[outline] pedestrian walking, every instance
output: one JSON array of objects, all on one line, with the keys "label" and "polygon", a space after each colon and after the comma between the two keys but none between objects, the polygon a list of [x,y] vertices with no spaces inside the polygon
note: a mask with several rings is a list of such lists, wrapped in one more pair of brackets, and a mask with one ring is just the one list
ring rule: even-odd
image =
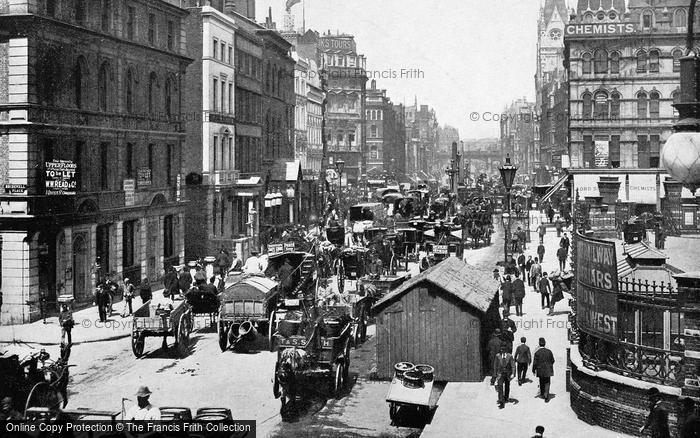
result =
[{"label": "pedestrian walking", "polygon": [[530,269],[530,284],[534,287],[534,291],[539,292],[539,287],[538,283],[542,274],[542,268],[538,257],[535,257],[533,264]]},{"label": "pedestrian walking", "polygon": [[537,252],[540,263],[543,263],[543,259],[545,252],[545,247],[543,243],[541,243],[538,245]]},{"label": "pedestrian walking", "polygon": [[564,231],[563,236],[560,241],[560,246],[566,249],[567,253],[568,253],[570,246],[570,240],[566,232],[565,233]]},{"label": "pedestrian walking", "polygon": [[124,306],[122,312],[122,317],[127,317],[133,313],[133,307],[132,302],[133,300],[135,287],[131,283],[129,278],[124,278],[123,283],[124,283],[123,287],[123,291]]},{"label": "pedestrian walking", "polygon": [[[501,330],[497,328],[493,332],[492,336],[487,345],[488,359],[489,359],[488,364],[489,369],[493,369],[494,363],[495,358],[500,351],[501,345],[503,341],[501,339]],[[495,384],[495,376],[492,376],[490,384],[493,385]]]},{"label": "pedestrian walking", "polygon": [[181,265],[182,270],[179,272],[178,281],[179,290],[182,295],[186,294],[192,286],[193,279],[191,273],[182,266]]},{"label": "pedestrian walking", "polygon": [[538,289],[541,296],[541,302],[542,310],[546,309],[545,308],[545,301],[546,303],[546,308],[550,308],[550,301],[551,287],[547,276],[547,272],[543,272],[541,278],[538,283]]},{"label": "pedestrian walking", "polygon": [[141,280],[139,287],[139,295],[142,301],[142,304],[144,304],[152,299],[152,290],[148,279],[147,277]]},{"label": "pedestrian walking", "polygon": [[544,399],[548,404],[550,396],[549,390],[551,378],[554,374],[553,367],[555,360],[553,354],[546,346],[545,338],[539,338],[539,348],[535,351],[533,359],[532,372],[539,380],[539,396]]},{"label": "pedestrian walking", "polygon": [[668,412],[661,405],[661,395],[659,389],[654,387],[648,389],[647,393],[649,400],[650,410],[645,423],[639,430],[639,434],[644,434],[645,431],[649,430],[651,438],[669,438],[670,436],[668,421]]},{"label": "pedestrian walking", "polygon": [[517,330],[516,324],[513,320],[509,318],[509,310],[504,308],[503,313],[503,317],[500,323],[501,336],[501,340],[507,345],[509,354],[513,351],[514,334]]},{"label": "pedestrian walking", "polygon": [[518,256],[517,261],[517,263],[520,276],[523,278],[525,277],[526,265],[526,258],[523,252]]},{"label": "pedestrian walking", "polygon": [[539,425],[537,425],[535,431],[535,435],[532,436],[532,438],[544,438],[544,433],[545,429],[543,426]]},{"label": "pedestrian walking", "polygon": [[563,273],[566,269],[566,261],[568,256],[568,252],[566,248],[560,246],[558,250],[557,251],[557,258],[559,262],[559,270]]},{"label": "pedestrian walking", "polygon": [[549,220],[549,223],[554,223],[554,218],[555,212],[551,205],[551,203],[548,207],[547,212],[547,216]]},{"label": "pedestrian walking", "polygon": [[517,273],[515,279],[512,284],[513,292],[513,297],[515,301],[516,315],[520,317],[523,316],[522,310],[522,306],[523,300],[525,296],[525,286],[523,281]]},{"label": "pedestrian walking", "polygon": [[216,264],[218,268],[218,273],[223,281],[224,280],[227,272],[231,264],[231,260],[228,251],[222,247],[218,256],[217,255]]},{"label": "pedestrian walking", "polygon": [[550,316],[553,315],[556,303],[564,298],[563,292],[566,290],[568,292],[568,288],[564,282],[562,278],[561,273],[556,273],[558,274],[552,276],[552,292],[550,309],[549,314]]},{"label": "pedestrian walking", "polygon": [[564,221],[558,216],[557,217],[555,223],[555,228],[557,232],[557,237],[561,237],[561,235],[563,228]]},{"label": "pedestrian walking", "polygon": [[525,336],[520,338],[521,343],[516,349],[514,358],[517,366],[517,372],[518,384],[519,386],[526,382],[526,377],[527,369],[532,361],[531,353],[530,349],[526,344],[526,340]]},{"label": "pedestrian walking", "polygon": [[700,418],[698,415],[694,400],[689,397],[685,397],[682,401],[683,409],[682,418],[683,418],[680,428],[680,438],[700,438]]},{"label": "pedestrian walking", "polygon": [[513,296],[513,287],[511,281],[511,275],[506,275],[503,282],[501,286],[502,305],[504,310],[509,310],[510,308]]},{"label": "pedestrian walking", "polygon": [[527,235],[525,230],[524,230],[520,227],[518,227],[516,232],[518,236],[519,246],[519,250],[520,252],[524,252],[527,248]]},{"label": "pedestrian walking", "polygon": [[540,224],[537,229],[539,237],[539,242],[541,245],[544,241],[544,238],[546,234],[546,226],[544,223],[540,223]]},{"label": "pedestrian walking", "polygon": [[524,280],[526,277],[528,284],[528,286],[532,286],[532,284],[530,272],[535,262],[534,261],[531,255],[529,255],[527,260],[525,263],[525,267]]},{"label": "pedestrian walking", "polygon": [[166,268],[166,273],[163,278],[163,282],[164,290],[168,291],[168,293],[172,293],[174,287],[177,287],[179,293],[178,277],[174,266],[170,266]]},{"label": "pedestrian walking", "polygon": [[507,275],[514,275],[518,270],[517,263],[515,259],[511,256],[509,254],[506,264],[504,273]]},{"label": "pedestrian walking", "polygon": [[505,403],[509,401],[510,387],[510,381],[514,376],[515,369],[513,356],[508,351],[508,346],[504,342],[494,361],[492,379],[496,381],[496,388],[498,395],[498,404],[500,409],[504,409]]}]

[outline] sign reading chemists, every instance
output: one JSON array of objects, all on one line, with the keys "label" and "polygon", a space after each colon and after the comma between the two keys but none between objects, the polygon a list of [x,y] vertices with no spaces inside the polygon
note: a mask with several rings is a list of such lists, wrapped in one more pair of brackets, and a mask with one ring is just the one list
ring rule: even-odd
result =
[{"label": "sign reading chemists", "polygon": [[565,36],[585,36],[589,35],[593,36],[610,35],[619,35],[632,34],[636,32],[636,25],[632,23],[605,23],[597,24],[592,23],[588,24],[570,24],[565,27]]},{"label": "sign reading chemists", "polygon": [[618,287],[617,264],[614,243],[590,238],[577,234],[576,242],[577,310],[577,323],[580,328],[589,333],[594,333],[598,336],[612,340],[617,340],[617,296]]}]

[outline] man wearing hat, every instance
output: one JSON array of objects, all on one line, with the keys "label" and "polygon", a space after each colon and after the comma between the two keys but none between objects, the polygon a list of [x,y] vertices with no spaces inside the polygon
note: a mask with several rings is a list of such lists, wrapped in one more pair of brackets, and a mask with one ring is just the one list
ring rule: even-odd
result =
[{"label": "man wearing hat", "polygon": [[651,438],[669,438],[670,436],[668,421],[668,412],[661,405],[661,395],[659,389],[655,387],[650,387],[647,392],[649,399],[650,411],[644,426],[639,429],[640,434],[643,434],[648,428]]},{"label": "man wearing hat", "polygon": [[507,343],[503,342],[501,345],[500,351],[494,359],[492,379],[496,381],[496,387],[498,394],[498,404],[500,409],[503,409],[505,404],[509,401],[510,383],[515,374],[515,366],[513,357],[509,351]]},{"label": "man wearing hat", "polygon": [[186,268],[185,270],[185,265],[180,265],[179,268],[178,284],[180,293],[184,295],[192,286],[193,279],[191,274]]},{"label": "man wearing hat", "polygon": [[[487,345],[487,349],[489,361],[488,364],[489,368],[492,369],[494,364],[494,360],[500,350],[501,342],[501,329],[496,328],[492,335],[492,336]],[[492,386],[495,382],[495,377],[492,377],[491,384]]]},{"label": "man wearing hat", "polygon": [[695,402],[691,397],[686,397],[682,399],[683,410],[682,419],[682,426],[680,426],[680,438],[700,438],[700,417],[697,416]]},{"label": "man wearing hat", "polygon": [[149,421],[160,420],[161,418],[160,410],[150,404],[149,398],[152,393],[147,386],[140,386],[136,394],[137,400],[137,404],[128,411],[124,418],[128,421]]}]

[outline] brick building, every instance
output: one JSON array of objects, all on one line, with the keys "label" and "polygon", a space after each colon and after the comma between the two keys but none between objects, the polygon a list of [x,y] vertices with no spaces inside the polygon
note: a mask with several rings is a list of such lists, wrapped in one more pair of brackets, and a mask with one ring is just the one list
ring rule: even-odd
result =
[{"label": "brick building", "polygon": [[426,181],[430,179],[443,176],[444,171],[437,159],[439,138],[438,124],[435,110],[428,105],[419,105],[416,98],[414,104],[405,108],[405,120],[407,148],[406,153],[406,170],[408,175],[416,181]]},{"label": "brick building", "polygon": [[370,179],[386,176],[401,179],[404,173],[405,153],[405,130],[403,120],[403,111],[397,113],[393,104],[387,94],[387,90],[377,89],[376,80],[372,79],[370,87],[367,91],[365,115],[367,126],[367,174]]},{"label": "brick building", "polygon": [[14,0],[0,3],[0,27],[4,30],[0,39],[0,156],[0,181],[6,189],[0,200],[1,273],[3,294],[2,322],[24,323],[39,318],[42,298],[52,305],[60,288],[75,296],[78,305],[92,303],[95,282],[109,272],[138,282],[143,278],[159,280],[165,266],[181,263],[184,255],[184,211],[180,164],[183,157],[184,127],[181,122],[185,68],[190,61],[185,55],[184,12],[176,1],[115,0],[62,2],[50,0]]}]

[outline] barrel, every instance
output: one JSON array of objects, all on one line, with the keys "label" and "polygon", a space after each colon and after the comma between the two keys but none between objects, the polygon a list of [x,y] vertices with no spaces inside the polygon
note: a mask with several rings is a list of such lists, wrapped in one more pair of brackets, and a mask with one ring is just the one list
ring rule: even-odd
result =
[{"label": "barrel", "polygon": [[423,387],[423,383],[422,372],[415,369],[411,369],[403,373],[403,379],[402,381],[404,386],[408,388],[419,388]]},{"label": "barrel", "polygon": [[399,362],[394,365],[396,379],[402,379],[405,372],[416,369],[415,368],[415,367],[412,363],[408,362]]},{"label": "barrel", "polygon": [[240,339],[248,341],[254,341],[257,335],[257,331],[253,325],[251,321],[245,321],[239,326],[238,331],[238,335]]},{"label": "barrel", "polygon": [[421,372],[423,381],[428,382],[432,381],[434,378],[434,367],[431,366],[426,364],[417,364],[416,366],[415,364],[415,369]]}]

